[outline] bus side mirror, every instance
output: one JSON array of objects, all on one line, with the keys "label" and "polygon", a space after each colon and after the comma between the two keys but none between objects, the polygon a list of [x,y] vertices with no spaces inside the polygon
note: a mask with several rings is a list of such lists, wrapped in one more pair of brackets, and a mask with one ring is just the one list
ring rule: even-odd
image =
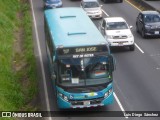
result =
[{"label": "bus side mirror", "polygon": [[55,55],[53,55],[53,62],[55,62]]},{"label": "bus side mirror", "polygon": [[112,71],[116,70],[116,62],[113,56],[113,55],[108,56],[110,57],[110,61],[111,69]]},{"label": "bus side mirror", "polygon": [[53,72],[55,70],[57,70],[57,64],[58,63],[54,62],[52,68]]},{"label": "bus side mirror", "polygon": [[52,73],[51,74],[51,79],[54,80],[56,79],[56,75],[54,71],[57,69],[57,63],[56,62],[52,65],[51,69]]},{"label": "bus side mirror", "polygon": [[51,77],[52,80],[55,80],[56,78],[56,76],[54,72],[52,72]]}]

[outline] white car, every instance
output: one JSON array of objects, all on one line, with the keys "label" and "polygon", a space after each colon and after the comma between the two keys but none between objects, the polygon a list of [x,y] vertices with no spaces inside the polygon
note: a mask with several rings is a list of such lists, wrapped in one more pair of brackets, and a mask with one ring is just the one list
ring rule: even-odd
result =
[{"label": "white car", "polygon": [[102,4],[101,6],[97,0],[82,0],[80,6],[80,8],[81,6],[90,18],[102,18],[102,8],[101,10]]},{"label": "white car", "polygon": [[107,41],[110,46],[111,47],[115,47],[113,46],[118,47],[126,47],[126,46],[130,48],[131,51],[134,51],[135,47],[134,42],[134,37],[130,29],[132,28],[132,26],[128,26],[127,22],[121,17],[108,17],[103,19],[101,24],[100,25],[100,30],[101,32],[105,37]]}]

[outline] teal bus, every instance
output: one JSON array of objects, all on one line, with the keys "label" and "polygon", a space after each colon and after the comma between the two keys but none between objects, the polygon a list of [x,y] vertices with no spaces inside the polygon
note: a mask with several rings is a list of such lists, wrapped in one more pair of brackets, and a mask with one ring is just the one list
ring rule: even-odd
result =
[{"label": "teal bus", "polygon": [[87,15],[82,8],[69,7],[67,8],[59,8],[47,10],[44,11],[45,33],[46,48],[49,65],[51,73],[51,77],[54,90],[56,97],[56,101],[60,109],[81,108],[85,108],[102,106],[110,104],[113,102],[113,72],[115,68],[115,61],[105,40],[97,28]]}]

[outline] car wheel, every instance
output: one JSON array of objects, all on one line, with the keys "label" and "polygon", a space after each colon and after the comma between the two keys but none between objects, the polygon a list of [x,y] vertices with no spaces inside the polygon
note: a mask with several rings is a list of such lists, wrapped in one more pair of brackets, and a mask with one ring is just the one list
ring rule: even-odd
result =
[{"label": "car wheel", "polygon": [[136,32],[139,33],[139,30],[137,24],[136,25]]},{"label": "car wheel", "polygon": [[130,45],[132,46],[129,46],[130,51],[134,51],[135,47],[135,45]]},{"label": "car wheel", "polygon": [[144,39],[146,37],[145,34],[144,30],[142,28],[141,34]]}]

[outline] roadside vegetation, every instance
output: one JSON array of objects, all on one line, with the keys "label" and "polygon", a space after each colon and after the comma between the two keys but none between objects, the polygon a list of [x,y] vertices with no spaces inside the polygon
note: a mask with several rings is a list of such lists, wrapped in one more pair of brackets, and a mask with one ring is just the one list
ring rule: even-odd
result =
[{"label": "roadside vegetation", "polygon": [[134,5],[139,9],[142,11],[148,10],[152,10],[153,9],[148,6],[144,6],[143,1],[141,0],[126,0],[128,1]]},{"label": "roadside vegetation", "polygon": [[34,55],[33,43],[32,36],[32,22],[30,10],[29,1],[27,0],[4,0],[0,5],[0,110],[3,111],[18,111],[35,110],[36,108],[33,101],[34,100],[37,93],[36,68],[36,63]]}]

